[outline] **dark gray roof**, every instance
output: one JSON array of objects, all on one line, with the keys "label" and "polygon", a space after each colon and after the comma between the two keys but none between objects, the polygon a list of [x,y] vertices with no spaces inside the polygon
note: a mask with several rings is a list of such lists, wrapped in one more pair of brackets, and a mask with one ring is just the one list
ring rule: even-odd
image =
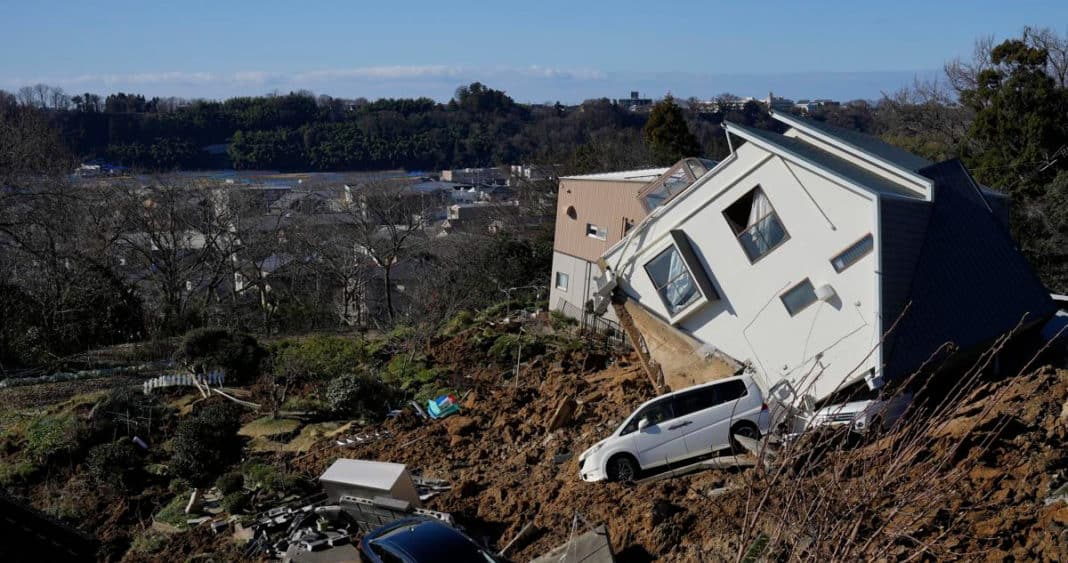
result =
[{"label": "dark gray roof", "polygon": [[776,146],[781,149],[852,182],[870,189],[882,195],[891,195],[912,198],[920,198],[915,192],[873,173],[831,153],[803,141],[768,131],[727,122],[730,127],[744,132]]},{"label": "dark gray roof", "polygon": [[[933,180],[935,193],[929,212],[913,207],[898,214],[898,220],[883,222],[884,276],[892,277],[895,269],[910,280],[907,291],[883,292],[884,330],[895,321],[906,304],[910,305],[894,332],[887,337],[884,353],[885,373],[890,378],[908,375],[944,343],[951,342],[966,350],[983,345],[1014,328],[1025,316],[1032,321],[1043,319],[1054,313],[1054,306],[1047,291],[1015,244],[1006,228],[989,208],[967,171],[958,160],[951,160],[919,170],[921,174]],[[921,245],[911,233],[921,229],[923,234]],[[900,229],[902,222],[912,224],[909,229]]]},{"label": "dark gray roof", "polygon": [[842,128],[823,122],[790,114],[784,114],[780,112],[772,112],[773,116],[785,122],[795,121],[807,127],[833,137],[842,142],[854,148],[911,171],[916,172],[934,163],[926,159],[883,141],[876,137],[855,131]]}]

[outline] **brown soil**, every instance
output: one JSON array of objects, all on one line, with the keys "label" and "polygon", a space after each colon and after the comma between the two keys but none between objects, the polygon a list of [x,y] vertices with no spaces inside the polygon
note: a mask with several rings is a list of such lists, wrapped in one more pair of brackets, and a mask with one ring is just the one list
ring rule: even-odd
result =
[{"label": "brown soil", "polygon": [[[577,455],[607,434],[636,406],[652,396],[652,388],[634,358],[624,358],[602,370],[580,370],[587,361],[577,357],[552,365],[537,362],[521,374],[518,387],[495,367],[465,373],[468,391],[461,414],[447,420],[422,422],[411,411],[382,425],[393,433],[393,438],[348,449],[326,446],[290,461],[294,466],[315,476],[340,457],[399,462],[426,476],[450,480],[454,489],[428,500],[428,508],[452,513],[469,532],[486,540],[491,547],[501,548],[530,521],[537,531],[507,554],[516,561],[526,561],[566,541],[572,533],[576,513],[592,523],[606,523],[619,560],[734,560],[746,535],[742,527],[758,472],[713,471],[639,485],[582,482],[578,475]],[[921,456],[948,457],[955,464],[944,468],[946,478],[957,479],[943,509],[914,522],[894,521],[896,534],[904,538],[897,553],[867,553],[899,561],[919,552],[923,561],[937,558],[966,559],[1064,560],[1068,555],[1065,539],[1068,509],[1063,502],[1045,506],[1043,501],[1052,488],[1067,480],[1068,456],[1063,450],[1067,427],[1061,413],[1068,396],[1068,372],[1047,370],[1004,382],[983,384],[941,424],[927,431]],[[479,355],[454,338],[435,351],[436,364],[453,360],[455,369],[470,368]],[[551,435],[545,430],[560,401],[573,396],[580,403],[573,420]],[[874,498],[862,529],[891,518],[892,501]],[[893,440],[883,440],[860,450],[872,460],[889,453]],[[852,479],[864,480],[880,468],[864,466]],[[727,494],[708,495],[712,488],[734,486]],[[988,444],[979,460],[971,450],[982,444]],[[553,457],[571,453],[571,458],[556,465]],[[938,550],[922,550],[925,542],[937,542]],[[803,483],[816,485],[824,476],[816,475]],[[961,453],[944,456],[947,447]]]}]

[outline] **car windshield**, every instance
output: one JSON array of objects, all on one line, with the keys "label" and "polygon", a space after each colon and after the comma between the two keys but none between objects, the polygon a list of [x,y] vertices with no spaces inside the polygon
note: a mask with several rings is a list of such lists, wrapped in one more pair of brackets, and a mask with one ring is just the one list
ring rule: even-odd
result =
[{"label": "car windshield", "polygon": [[493,557],[460,532],[439,522],[432,521],[400,526],[381,535],[369,543],[376,554],[383,552],[390,553],[391,559],[382,558],[386,561],[397,561],[426,563],[460,561],[484,561],[488,563],[497,563]]}]

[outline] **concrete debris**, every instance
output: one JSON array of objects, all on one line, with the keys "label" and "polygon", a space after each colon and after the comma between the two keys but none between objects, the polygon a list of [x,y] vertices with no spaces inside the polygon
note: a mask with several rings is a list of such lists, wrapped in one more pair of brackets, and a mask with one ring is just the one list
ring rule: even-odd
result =
[{"label": "concrete debris", "polygon": [[577,406],[576,402],[573,397],[568,397],[559,403],[551,419],[547,428],[547,432],[552,432],[566,425],[570,420]]},{"label": "concrete debris", "polygon": [[392,433],[387,430],[382,430],[359,434],[348,437],[335,440],[336,445],[343,447],[352,447],[359,444],[386,439],[392,437]]},{"label": "concrete debris", "polygon": [[201,493],[198,488],[194,488],[191,494],[188,502],[184,510],[185,514],[189,514],[199,512],[201,507]]},{"label": "concrete debris", "polygon": [[548,553],[532,560],[531,563],[614,563],[615,559],[611,549],[611,544],[606,526],[601,525],[559,546]]},{"label": "concrete debris", "polygon": [[521,541],[530,535],[535,530],[533,522],[529,522],[520,529],[520,530],[500,551],[498,555],[503,557],[517,542]]}]

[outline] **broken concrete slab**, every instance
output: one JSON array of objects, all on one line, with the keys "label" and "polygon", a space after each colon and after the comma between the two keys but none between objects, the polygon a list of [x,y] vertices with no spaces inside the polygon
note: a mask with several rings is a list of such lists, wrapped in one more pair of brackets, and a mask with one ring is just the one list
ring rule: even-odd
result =
[{"label": "broken concrete slab", "polygon": [[531,563],[614,563],[615,559],[611,549],[611,545],[606,526],[601,525],[581,535],[543,555],[532,560]]},{"label": "broken concrete slab", "polygon": [[577,403],[573,397],[568,397],[559,403],[551,419],[547,428],[547,432],[552,432],[566,425],[570,420],[576,409]]},{"label": "broken concrete slab", "polygon": [[184,510],[185,515],[200,511],[201,506],[201,496],[202,494],[198,488],[194,488],[190,496],[190,498]]}]

